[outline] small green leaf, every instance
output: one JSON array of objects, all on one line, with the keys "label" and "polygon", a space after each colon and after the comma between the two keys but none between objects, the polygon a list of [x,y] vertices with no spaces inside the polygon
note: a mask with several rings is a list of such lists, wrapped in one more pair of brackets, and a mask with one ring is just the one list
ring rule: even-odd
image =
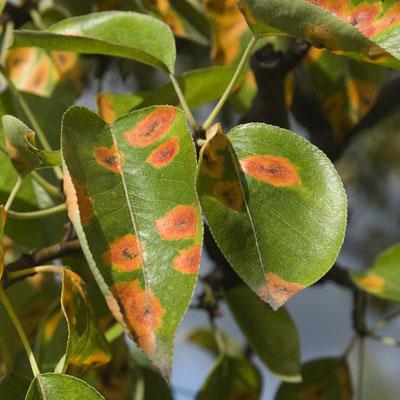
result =
[{"label": "small green leaf", "polygon": [[154,18],[142,14],[131,12],[109,11],[69,18],[53,25],[46,31],[40,31],[18,30],[14,32],[15,42],[13,47],[41,47],[48,50],[63,51],[70,51],[85,54],[100,54],[125,58],[141,62],[168,72],[173,72],[176,56],[174,38],[168,26]]},{"label": "small green leaf", "polygon": [[275,400],[296,400],[300,399],[311,400],[352,400],[352,390],[350,374],[345,359],[328,358],[315,360],[308,362],[302,367],[303,382],[298,384],[282,383],[276,395]]},{"label": "small green leaf", "polygon": [[64,184],[69,215],[75,227],[88,263],[110,309],[118,321],[122,323],[141,348],[165,375],[169,375],[173,344],[175,332],[190,302],[196,282],[200,258],[202,238],[202,222],[195,187],[196,160],[194,146],[183,112],[173,106],[156,106],[126,114],[111,125],[107,125],[98,115],[82,107],[72,107],[64,115],[62,133],[62,147],[65,175]]},{"label": "small green leaf", "polygon": [[392,301],[400,302],[400,244],[395,244],[387,249],[378,256],[371,267],[367,271],[363,272],[355,271],[350,273],[350,276],[354,283],[361,289],[378,297]]},{"label": "small green leaf", "polygon": [[2,115],[2,122],[5,135],[5,139],[6,147],[9,157],[18,173],[23,176],[27,174],[40,165],[40,160],[37,154],[33,153],[30,148],[30,145],[34,146],[35,140],[35,133],[21,121],[12,115]]},{"label": "small green leaf", "polygon": [[106,400],[96,390],[83,381],[75,377],[67,375],[51,373],[46,373],[39,376],[33,380],[26,395],[25,400],[102,400]]},{"label": "small green leaf", "polygon": [[215,125],[208,132],[208,140],[201,152],[198,173],[197,187],[204,213],[214,238],[228,261],[246,284],[274,309],[279,308],[292,296],[316,281],[327,272],[335,261],[343,241],[346,224],[346,196],[340,179],[334,167],[323,153],[303,138],[289,131],[264,124],[252,123],[235,127],[226,137]]},{"label": "small green leaf", "polygon": [[[207,328],[197,328],[190,332],[186,335],[186,339],[193,344],[203,349],[208,351],[217,357],[220,353],[219,348],[215,338],[215,335],[213,331]],[[233,337],[221,331],[221,338],[223,342],[224,350],[228,355],[237,356],[243,356],[243,350],[239,342]]]},{"label": "small green leaf", "polygon": [[6,400],[19,400],[23,399],[28,389],[30,384],[30,380],[25,377],[18,374],[14,372],[12,372],[0,381],[0,398]]},{"label": "small green leaf", "polygon": [[96,367],[107,363],[111,360],[110,348],[103,333],[100,329],[94,317],[93,312],[84,282],[78,275],[71,271],[63,268],[62,277],[62,286],[61,303],[63,312],[68,324],[68,337],[67,348],[64,360],[62,371],[65,372],[69,364],[77,367],[84,366],[89,366]]},{"label": "small green leaf", "polygon": [[290,382],[301,382],[300,367],[300,354],[299,341],[295,325],[289,314],[284,308],[274,311],[257,297],[248,287],[243,286],[227,290],[225,296],[229,307],[240,328],[247,338],[251,346],[255,352],[270,370],[282,380]]},{"label": "small green leaf", "polygon": [[291,36],[303,38],[319,48],[324,47],[333,52],[355,58],[359,60],[371,62],[395,68],[400,68],[400,47],[399,43],[400,31],[400,7],[397,1],[388,2],[383,0],[365,2],[316,0],[240,0],[243,6],[247,22],[256,35],[287,34]]},{"label": "small green leaf", "polygon": [[202,387],[196,398],[198,400],[234,400],[238,399],[255,400],[260,399],[262,384],[261,375],[254,365],[245,359],[228,356],[222,356],[217,361],[214,367]]}]

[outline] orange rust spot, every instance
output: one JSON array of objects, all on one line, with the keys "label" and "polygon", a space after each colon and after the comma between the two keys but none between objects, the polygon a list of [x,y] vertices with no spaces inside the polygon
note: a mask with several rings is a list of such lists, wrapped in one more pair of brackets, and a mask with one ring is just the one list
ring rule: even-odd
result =
[{"label": "orange rust spot", "polygon": [[202,154],[201,171],[205,174],[215,179],[219,179],[223,176],[224,168],[224,156],[218,155],[212,143],[210,143],[204,147]]},{"label": "orange rust spot", "polygon": [[124,132],[124,136],[128,144],[135,147],[146,147],[154,143],[167,134],[176,116],[177,110],[176,108],[169,106],[160,106],[137,123],[131,130]]},{"label": "orange rust spot", "polygon": [[80,366],[84,365],[85,366],[90,366],[95,367],[107,364],[110,360],[110,355],[100,350],[98,350],[84,359],[82,360],[80,355],[78,354],[72,356],[68,361],[70,364]]},{"label": "orange rust spot", "polygon": [[112,266],[112,267],[124,272],[128,272],[140,269],[142,268],[141,246],[136,235],[130,233],[113,241],[110,245],[109,249],[103,254],[103,259],[105,263]]},{"label": "orange rust spot", "polygon": [[156,221],[156,227],[158,232],[162,239],[167,240],[189,239],[195,237],[197,232],[197,212],[195,207],[190,205],[180,205],[171,210],[167,214]]},{"label": "orange rust spot", "polygon": [[192,274],[198,271],[200,262],[201,249],[200,245],[195,245],[191,247],[180,251],[178,256],[175,257],[173,261],[173,266],[175,270],[181,273],[186,274]]},{"label": "orange rust spot", "polygon": [[109,97],[104,93],[100,93],[97,97],[97,102],[100,116],[108,123],[110,124],[114,122],[117,118],[116,113],[113,108],[112,103]]},{"label": "orange rust spot", "polygon": [[50,59],[46,56],[43,56],[40,61],[35,67],[30,76],[24,84],[20,86],[21,90],[40,95],[44,95],[46,92],[46,88],[49,83],[50,75],[50,71],[52,67]]},{"label": "orange rust spot", "polygon": [[69,219],[74,222],[75,218],[80,218],[80,221],[83,227],[84,226],[88,225],[91,220],[94,216],[93,204],[93,200],[87,194],[85,186],[81,183],[72,178],[69,173],[65,173],[64,176],[63,182]]},{"label": "orange rust spot", "polygon": [[33,48],[19,48],[15,49],[11,49],[8,54],[6,61],[6,67],[9,72],[10,76],[13,81],[17,83],[20,79],[24,79],[25,75],[29,73],[29,70],[33,64],[37,53],[37,49]]},{"label": "orange rust spot", "polygon": [[370,274],[365,276],[358,279],[359,284],[366,289],[372,292],[380,292],[384,289],[385,283],[384,279],[382,277],[372,274]]},{"label": "orange rust spot", "polygon": [[115,173],[119,173],[121,169],[121,158],[120,154],[113,144],[111,148],[105,147],[98,147],[94,149],[93,154],[98,164]]},{"label": "orange rust spot", "polygon": [[173,137],[167,141],[159,146],[154,150],[150,154],[145,161],[150,164],[157,169],[162,168],[171,163],[179,151],[179,140],[177,137]]},{"label": "orange rust spot", "polygon": [[162,324],[162,319],[165,313],[165,311],[159,300],[150,289],[141,290],[139,280],[136,279],[130,282],[122,282],[114,284],[111,288],[114,295],[118,300],[121,305],[122,311],[125,317],[126,323],[129,329],[137,341],[140,347],[145,353],[150,354],[154,352],[156,334]]},{"label": "orange rust spot", "polygon": [[229,208],[237,212],[244,211],[244,199],[241,190],[240,183],[237,181],[218,181],[213,187],[213,192],[216,197],[224,204]]},{"label": "orange rust spot", "polygon": [[340,46],[337,40],[337,37],[335,33],[330,31],[324,26],[312,25],[314,26],[309,26],[305,28],[304,35],[305,39],[313,44],[316,48],[326,48],[332,51],[340,50]]},{"label": "orange rust spot", "polygon": [[52,52],[51,55],[54,62],[60,74],[62,75],[69,72],[76,67],[78,61],[78,57],[76,53],[65,51],[62,51],[58,52]]},{"label": "orange rust spot", "polygon": [[248,174],[256,179],[278,187],[283,187],[296,186],[301,184],[301,179],[297,167],[286,158],[281,156],[264,155],[260,156],[249,156],[240,160],[241,168]]},{"label": "orange rust spot", "polygon": [[258,289],[258,295],[272,307],[275,310],[285,304],[289,298],[296,294],[304,288],[304,286],[294,283],[286,281],[274,273],[269,273],[265,274],[266,284]]}]

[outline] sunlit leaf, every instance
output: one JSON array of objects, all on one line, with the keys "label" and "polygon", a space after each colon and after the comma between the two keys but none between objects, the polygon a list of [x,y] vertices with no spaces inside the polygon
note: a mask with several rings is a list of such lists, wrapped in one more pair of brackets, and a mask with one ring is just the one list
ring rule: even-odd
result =
[{"label": "sunlit leaf", "polygon": [[30,383],[29,379],[14,372],[13,371],[2,380],[0,382],[0,398],[6,400],[19,400],[23,399],[29,387]]},{"label": "sunlit leaf", "polygon": [[108,11],[110,12],[96,13],[66,19],[52,26],[46,31],[38,31],[18,30],[14,32],[15,42],[13,47],[40,47],[48,50],[61,51],[71,51],[84,54],[100,54],[125,58],[141,62],[169,72],[173,72],[175,60],[175,45],[172,33],[165,24],[152,17],[141,14],[129,12]]},{"label": "sunlit leaf", "polygon": [[46,373],[39,376],[33,380],[26,396],[25,400],[84,400],[105,400],[103,396],[85,382],[75,377],[67,375],[51,373]]},{"label": "sunlit leaf", "polygon": [[[186,337],[188,341],[203,349],[208,351],[217,357],[219,354],[219,350],[218,345],[216,341],[214,332],[208,328],[197,328],[187,334]],[[243,350],[239,342],[233,337],[229,335],[224,332],[221,332],[221,338],[223,342],[224,350],[228,355],[237,356],[243,356]]]},{"label": "sunlit leaf", "polygon": [[62,288],[61,303],[63,312],[68,324],[68,342],[62,370],[65,371],[68,365],[79,366],[90,366],[95,367],[105,364],[110,361],[111,356],[108,344],[94,317],[92,307],[89,300],[85,285],[81,278],[73,272],[63,268],[62,277]]},{"label": "sunlit leaf", "polygon": [[231,265],[246,284],[274,309],[279,308],[292,296],[316,281],[328,271],[336,259],[343,240],[346,224],[346,196],[340,179],[332,164],[323,153],[304,139],[292,132],[264,124],[252,123],[235,127],[226,137],[215,125],[208,132],[208,140],[201,152],[197,183],[198,191],[205,216],[215,240]]},{"label": "sunlit leaf", "polygon": [[258,35],[285,34],[303,38],[319,48],[324,47],[331,51],[365,61],[372,62],[395,68],[400,68],[400,47],[399,43],[400,31],[400,6],[398,2],[380,0],[364,2],[325,0],[240,0],[244,8],[244,13],[251,29]]},{"label": "sunlit leaf", "polygon": [[257,297],[248,287],[243,286],[227,290],[225,295],[229,307],[240,328],[247,338],[251,346],[255,352],[270,370],[282,380],[290,382],[298,382],[301,380],[300,369],[300,354],[299,341],[295,325],[289,314],[284,308],[274,311]]},{"label": "sunlit leaf", "polygon": [[296,400],[300,399],[315,400],[352,400],[352,391],[350,374],[345,359],[326,358],[328,359],[321,359],[308,362],[302,367],[303,382],[298,384],[282,383],[276,395],[275,400]]},{"label": "sunlit leaf", "polygon": [[350,275],[355,284],[361,289],[365,291],[381,298],[397,302],[400,302],[400,244],[395,244],[387,249],[378,256],[371,267],[366,271],[355,271],[350,273]]},{"label": "sunlit leaf", "polygon": [[262,384],[260,373],[255,366],[245,359],[228,356],[222,356],[217,361],[213,369],[207,378],[196,398],[198,400],[234,400],[238,399],[255,400],[260,399]]},{"label": "sunlit leaf", "polygon": [[195,189],[195,154],[192,140],[182,111],[172,106],[155,106],[127,114],[108,126],[98,115],[84,108],[74,107],[67,111],[63,119],[62,141],[65,175],[64,184],[69,215],[75,227],[87,260],[113,314],[127,329],[130,334],[149,357],[165,374],[169,374],[174,334],[189,304],[195,284],[200,261],[202,225]]},{"label": "sunlit leaf", "polygon": [[[201,69],[190,71],[177,78],[187,102],[191,109],[195,109],[203,105],[218,99],[223,94],[231,79],[236,69],[230,66],[226,67],[214,67]],[[110,123],[120,116],[139,107],[143,107],[160,104],[180,105],[179,101],[171,83],[168,83],[150,92],[142,93],[100,93],[97,98],[98,111],[105,121]]]}]

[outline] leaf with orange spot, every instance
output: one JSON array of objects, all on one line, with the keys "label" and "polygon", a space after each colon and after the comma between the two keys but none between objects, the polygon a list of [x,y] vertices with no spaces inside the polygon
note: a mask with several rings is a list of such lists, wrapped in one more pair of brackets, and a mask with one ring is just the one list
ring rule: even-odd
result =
[{"label": "leaf with orange spot", "polygon": [[359,60],[383,65],[394,68],[400,68],[400,5],[396,1],[370,0],[366,2],[347,0],[268,0],[240,0],[249,26],[258,37],[274,34],[285,34],[290,36],[302,38],[319,48],[325,48],[338,54],[342,54]]},{"label": "leaf with orange spot", "polygon": [[350,372],[345,358],[326,358],[309,361],[302,366],[302,370],[303,382],[295,384],[283,382],[279,387],[274,400],[320,400],[324,399],[347,400],[353,399],[353,392]]},{"label": "leaf with orange spot", "polygon": [[[210,128],[207,132],[207,140],[200,153],[197,181],[197,187],[204,214],[214,238],[227,260],[247,285],[274,309],[279,308],[291,297],[323,276],[334,263],[343,241],[346,224],[346,196],[338,174],[326,156],[303,138],[289,131],[263,124],[256,123],[237,126],[225,137],[219,128]],[[209,153],[219,157],[224,168],[220,174],[210,175],[209,170]]]},{"label": "leaf with orange spot", "polygon": [[[199,267],[202,236],[202,221],[195,189],[196,158],[192,139],[183,112],[173,106],[154,106],[126,114],[109,125],[96,114],[84,108],[74,106],[64,114],[62,137],[63,166],[65,175],[64,181],[68,212],[76,230],[89,265],[112,313],[151,360],[165,375],[169,375],[173,343],[175,332],[190,302],[195,285]],[[118,159],[124,159],[118,169],[109,167],[104,156],[118,154]]]},{"label": "leaf with orange spot", "polygon": [[14,48],[29,47],[40,47],[47,50],[56,51],[66,51],[87,54],[100,54],[121,57],[141,62],[167,72],[173,72],[175,61],[175,45],[172,33],[168,26],[153,17],[133,12],[109,11],[88,14],[65,19],[49,27],[46,31],[18,30],[14,32]]},{"label": "leaf with orange spot", "polygon": [[365,271],[351,271],[350,276],[354,283],[362,290],[384,299],[396,302],[400,302],[400,245],[396,243],[378,255],[371,267]]}]

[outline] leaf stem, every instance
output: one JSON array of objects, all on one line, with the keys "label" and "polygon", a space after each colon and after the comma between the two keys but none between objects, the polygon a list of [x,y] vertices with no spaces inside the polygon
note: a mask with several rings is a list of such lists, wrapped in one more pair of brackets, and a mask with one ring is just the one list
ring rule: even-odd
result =
[{"label": "leaf stem", "polygon": [[8,272],[8,279],[11,280],[18,279],[26,276],[33,275],[33,274],[46,272],[58,274],[62,272],[62,266],[48,265],[44,265],[40,266],[32,267],[16,271],[14,271]]},{"label": "leaf stem", "polygon": [[[21,108],[29,120],[31,124],[33,129],[37,135],[44,149],[48,151],[52,151],[50,144],[47,139],[45,134],[34,115],[29,106],[22,95],[16,87],[12,81],[3,65],[0,64],[0,73],[6,81],[9,88],[16,100],[19,104]],[[53,167],[55,173],[58,179],[62,179],[62,172],[60,167]]]},{"label": "leaf stem", "polygon": [[369,329],[369,333],[373,334],[377,332],[383,328],[388,324],[394,319],[400,316],[400,309],[397,309],[388,315],[388,316],[377,322]]},{"label": "leaf stem", "polygon": [[108,342],[110,343],[114,341],[116,339],[124,332],[124,330],[123,326],[119,323],[116,323],[110,327],[105,333],[105,336]]},{"label": "leaf stem", "polygon": [[7,212],[12,204],[21,186],[23,181],[23,178],[20,176],[18,176],[17,180],[6,202],[4,208],[6,211]]},{"label": "leaf stem", "polygon": [[363,400],[363,388],[364,384],[365,358],[365,340],[364,338],[360,338],[359,343],[358,364],[358,368],[357,389],[357,399],[359,400]]},{"label": "leaf stem", "polygon": [[255,45],[258,39],[256,36],[253,36],[249,42],[241,57],[234,74],[230,82],[224,92],[222,96],[204,123],[202,127],[206,130],[211,126],[227,100],[233,89],[248,60]]},{"label": "leaf stem", "polygon": [[189,123],[193,129],[197,127],[199,125],[198,124],[192,113],[188,104],[180,87],[179,83],[174,74],[170,73],[169,77],[183,109],[187,119]]},{"label": "leaf stem", "polygon": [[38,377],[40,375],[40,371],[36,360],[30,345],[29,341],[19,320],[3,288],[0,285],[0,300],[3,304],[19,336],[25,351],[28,357],[34,377]]},{"label": "leaf stem", "polygon": [[67,204],[63,203],[47,209],[46,209],[28,212],[19,212],[8,210],[7,215],[10,219],[21,220],[37,219],[40,218],[50,216],[56,214],[61,213],[66,210],[66,205]]},{"label": "leaf stem", "polygon": [[32,171],[30,174],[31,178],[37,182],[47,193],[53,197],[58,199],[62,198],[62,195],[57,187],[49,182],[38,173],[36,171]]}]

